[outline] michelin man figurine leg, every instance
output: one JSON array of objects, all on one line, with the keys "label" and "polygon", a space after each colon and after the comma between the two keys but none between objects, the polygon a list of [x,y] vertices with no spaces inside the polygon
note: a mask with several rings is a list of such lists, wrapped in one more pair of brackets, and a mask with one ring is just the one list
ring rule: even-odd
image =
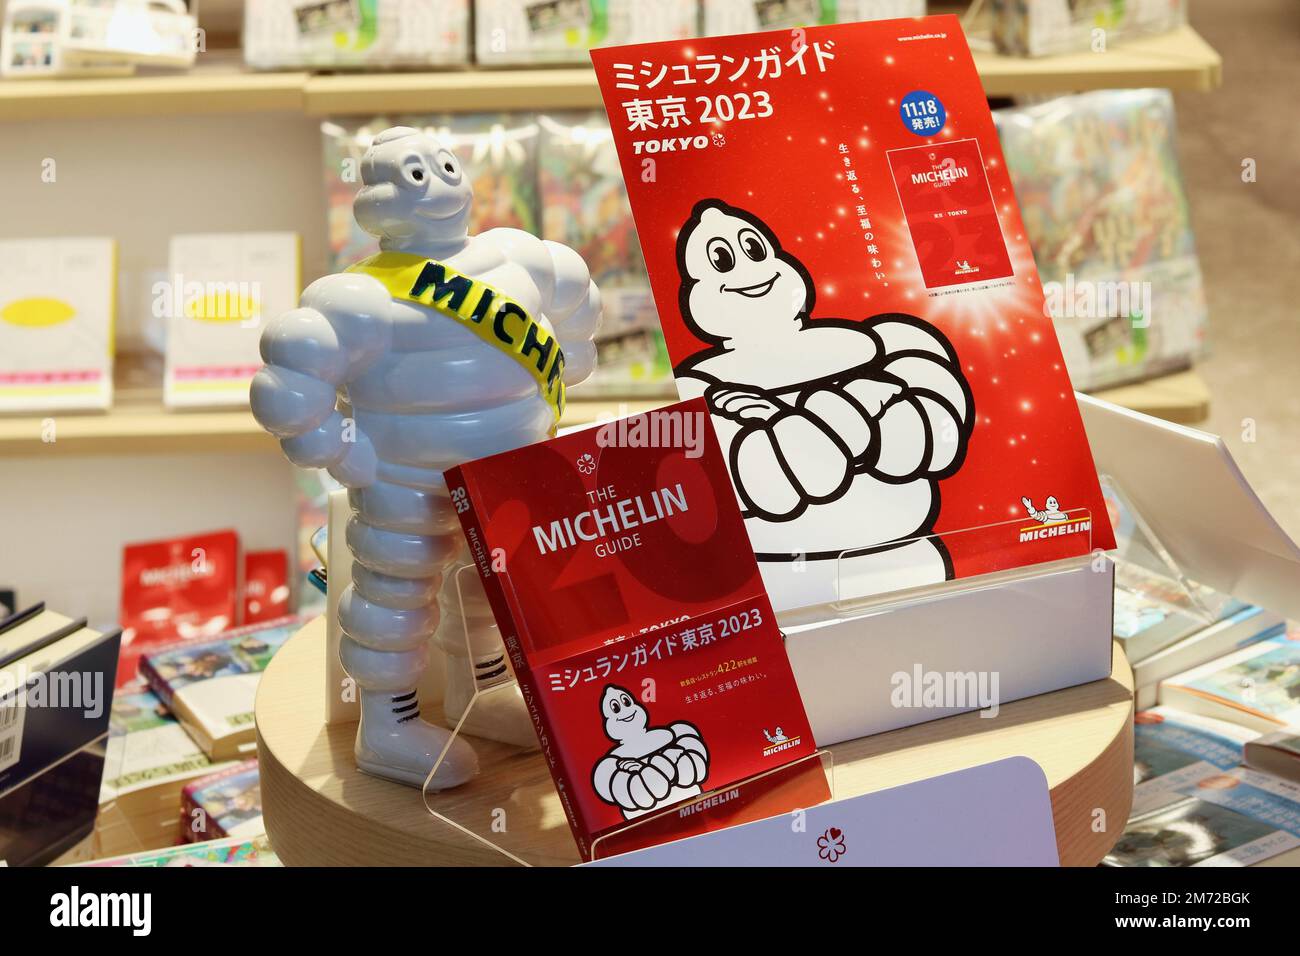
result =
[{"label": "michelin man figurine leg", "polygon": [[[447,657],[444,697],[444,710],[448,723],[455,725],[464,718],[461,729],[464,733],[527,748],[537,748],[536,733],[517,684],[494,690],[508,673],[505,649],[480,577],[474,569],[466,568],[445,578],[439,600],[441,619],[435,640]],[[456,562],[463,567],[471,562],[467,547]]]},{"label": "michelin man figurine leg", "polygon": [[[341,661],[359,688],[362,715],[355,752],[360,770],[415,786],[423,786],[451,732],[421,720],[417,689],[440,618],[439,592],[465,542],[442,473],[459,463],[545,439],[553,433],[563,408],[565,388],[586,379],[595,365],[593,337],[601,315],[600,296],[581,257],[571,249],[510,228],[469,235],[472,189],[457,157],[431,134],[400,126],[379,134],[361,161],[362,186],[353,205],[358,224],[379,238],[381,253],[309,285],[298,308],[272,321],[261,338],[264,367],[254,378],[250,395],[254,416],[298,466],[324,468],[348,488],[353,514],[347,530],[354,582],[340,600]],[[434,789],[456,786],[477,772],[473,748],[457,739],[429,784]],[[517,736],[522,703],[503,722],[502,739]],[[497,655],[489,629],[475,650],[476,657]]]}]

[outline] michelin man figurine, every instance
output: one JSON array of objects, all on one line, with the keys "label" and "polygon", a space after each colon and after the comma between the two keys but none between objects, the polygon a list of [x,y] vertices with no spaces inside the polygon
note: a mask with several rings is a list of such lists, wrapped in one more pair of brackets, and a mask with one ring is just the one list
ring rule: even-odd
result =
[{"label": "michelin man figurine", "polygon": [[[324,468],[347,488],[352,511],[346,539],[353,558],[352,582],[340,599],[341,661],[359,689],[361,720],[355,747],[357,766],[365,772],[421,787],[452,734],[421,719],[417,685],[427,665],[431,635],[461,658],[448,666],[447,717],[455,720],[473,696],[474,674],[491,681],[505,672],[504,652],[476,575],[460,576],[472,626],[468,653],[451,566],[467,560],[462,532],[442,472],[459,463],[546,439],[554,433],[568,387],[587,379],[595,364],[594,334],[601,318],[601,299],[582,258],[571,249],[515,229],[498,228],[470,236],[471,184],[457,157],[429,133],[399,126],[378,134],[361,161],[362,186],[353,205],[358,224],[380,240],[381,253],[309,285],[296,309],[272,321],[261,338],[264,366],[253,379],[250,402],[257,422],[278,438],[287,457],[298,466]],[[518,692],[487,697],[500,711],[492,721],[502,739],[536,743]],[[429,785],[437,790],[458,785],[477,772],[473,748],[458,738]]]}]

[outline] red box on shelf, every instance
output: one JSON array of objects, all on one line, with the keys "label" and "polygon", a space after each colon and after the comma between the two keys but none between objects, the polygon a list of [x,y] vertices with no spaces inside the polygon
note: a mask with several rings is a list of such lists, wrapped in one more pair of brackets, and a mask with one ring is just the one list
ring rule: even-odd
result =
[{"label": "red box on shelf", "polygon": [[239,536],[231,529],[171,539],[126,545],[123,554],[121,624],[123,633],[117,678],[117,687],[135,679],[139,660],[148,650],[171,642],[217,636],[236,624],[241,570]]}]

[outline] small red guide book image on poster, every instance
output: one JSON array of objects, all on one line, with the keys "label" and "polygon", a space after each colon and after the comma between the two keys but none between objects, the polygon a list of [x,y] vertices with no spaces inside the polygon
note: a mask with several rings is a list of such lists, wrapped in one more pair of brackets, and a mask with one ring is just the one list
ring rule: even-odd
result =
[{"label": "small red guide book image on poster", "polygon": [[[830,796],[819,759],[804,760],[808,773],[769,773],[816,754],[815,744],[704,403],[697,399],[465,464],[447,472],[447,484],[582,857],[592,859],[595,839],[619,831],[634,838],[607,837],[608,845],[624,850],[810,805]],[[750,786],[746,780],[766,773],[771,779]],[[659,814],[679,803],[680,814]]]},{"label": "small red guide book image on poster", "polygon": [[854,599],[1114,548],[1095,468],[981,82],[956,16],[934,16],[602,48],[591,50],[681,398],[706,399],[770,598],[778,611]]}]

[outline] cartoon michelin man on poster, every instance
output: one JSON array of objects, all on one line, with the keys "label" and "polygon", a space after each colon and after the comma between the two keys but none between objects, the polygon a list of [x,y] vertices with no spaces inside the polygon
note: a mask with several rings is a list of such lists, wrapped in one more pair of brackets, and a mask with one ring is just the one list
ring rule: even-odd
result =
[{"label": "cartoon michelin man on poster", "polygon": [[961,468],[974,422],[973,399],[953,347],[937,329],[916,317],[895,312],[861,320],[814,318],[816,288],[808,271],[759,217],[713,198],[698,202],[677,240],[681,312],[690,329],[711,347],[690,357],[675,369],[682,398],[706,396],[770,597],[778,610],[940,582],[952,576],[951,559],[938,537],[928,538],[940,511],[939,482]]},{"label": "cartoon michelin man on poster", "polygon": [[[469,563],[459,522],[444,482],[443,471],[462,462],[543,440],[554,433],[567,387],[585,380],[596,363],[592,338],[601,317],[601,298],[581,257],[571,249],[512,228],[469,235],[472,183],[454,153],[429,133],[398,126],[377,135],[359,165],[363,184],[353,205],[358,224],[380,240],[380,254],[309,285],[298,308],[274,320],[261,337],[264,366],[251,383],[252,411],[260,424],[278,438],[287,457],[300,467],[323,468],[349,489],[348,545],[353,557],[352,581],[339,600],[342,665],[358,687],[361,718],[354,755],[362,771],[421,787],[451,736],[448,730],[421,720],[417,686],[429,660],[431,635],[448,657],[445,711],[455,721],[474,698],[476,683],[495,681],[506,673],[505,654],[477,574],[460,575],[460,589],[447,570],[457,563]],[[517,692],[479,697],[471,733],[535,746],[531,722]],[[442,789],[463,782],[477,770],[473,750],[459,737],[448,751],[429,786]]]},{"label": "cartoon michelin man on poster", "polygon": [[619,807],[625,819],[633,819],[657,809],[700,794],[702,785],[708,775],[709,753],[698,729],[690,723],[679,721],[665,727],[649,728],[649,713],[626,689],[611,685],[604,690],[600,704],[606,736],[615,744],[595,765],[592,776],[593,787],[602,801]]}]

